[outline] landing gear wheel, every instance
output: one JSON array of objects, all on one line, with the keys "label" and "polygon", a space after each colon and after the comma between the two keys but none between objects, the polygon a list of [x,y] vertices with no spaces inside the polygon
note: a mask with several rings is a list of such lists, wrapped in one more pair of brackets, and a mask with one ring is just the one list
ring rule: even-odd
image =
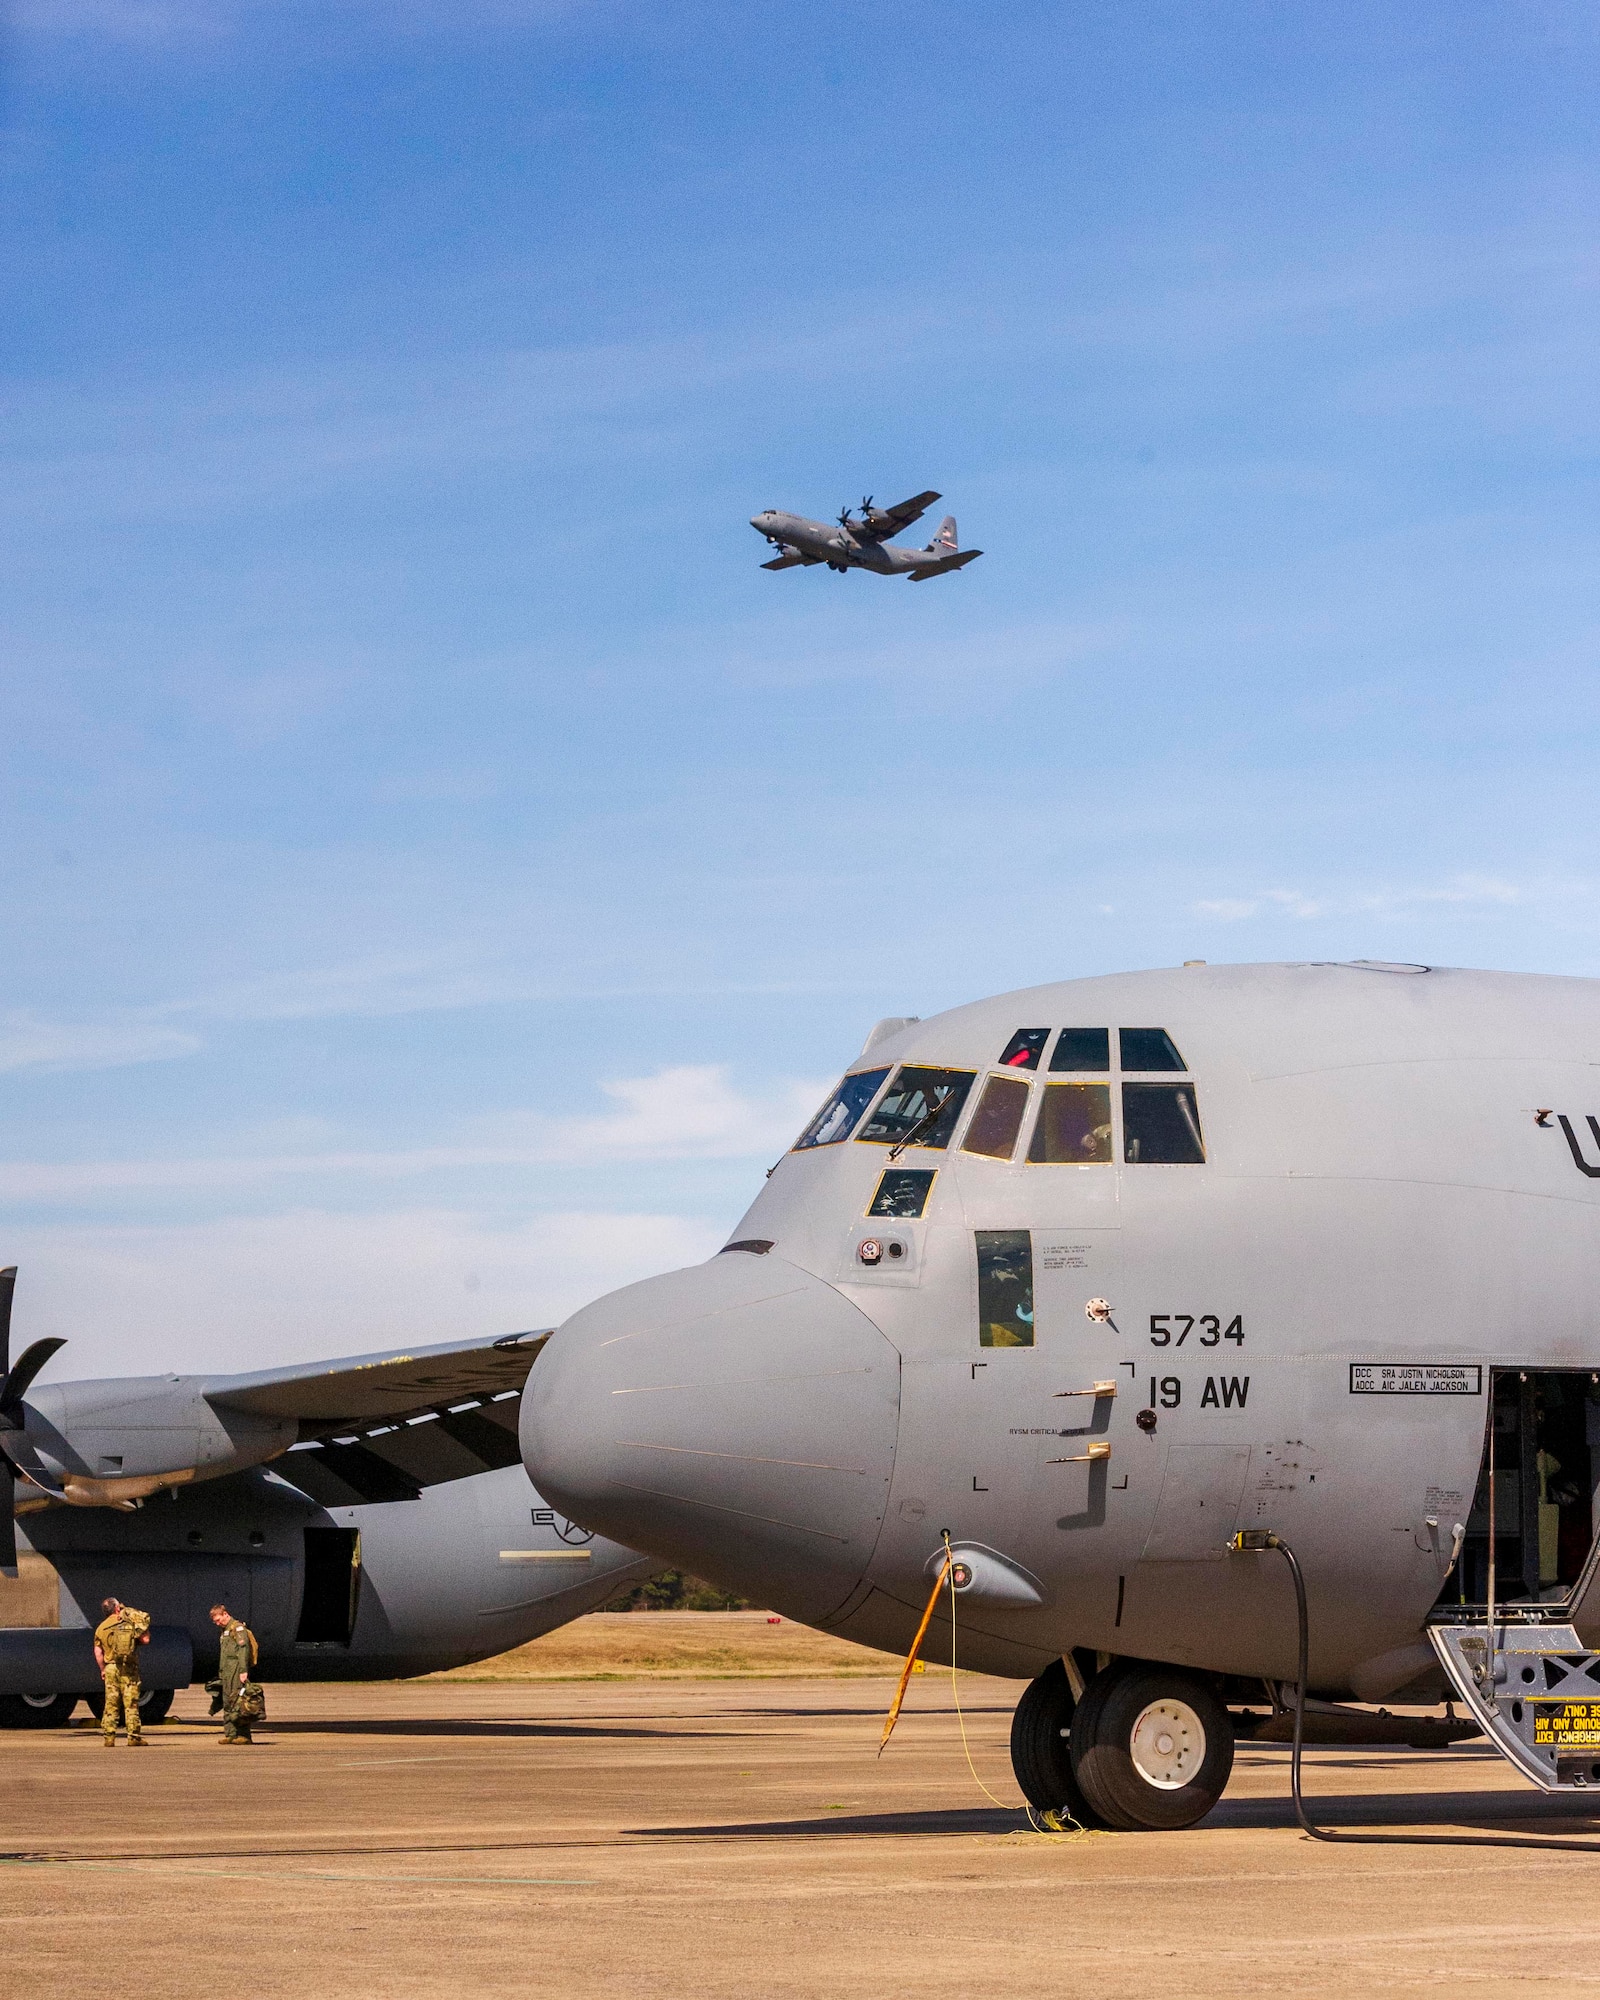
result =
[{"label": "landing gear wheel", "polygon": [[1014,1712],[1010,1738],[1011,1759],[1016,1780],[1029,1804],[1043,1812],[1056,1813],[1085,1827],[1104,1824],[1085,1799],[1073,1773],[1068,1742],[1076,1702],[1062,1660],[1056,1659],[1027,1687]]},{"label": "landing gear wheel", "polygon": [[19,1728],[59,1727],[66,1724],[77,1704],[79,1697],[74,1694],[35,1693],[0,1697],[0,1727]]},{"label": "landing gear wheel", "polygon": [[[166,1720],[175,1699],[175,1690],[157,1688],[143,1691],[139,1703],[141,1724],[153,1726]],[[97,1720],[104,1714],[104,1689],[83,1697]]]},{"label": "landing gear wheel", "polygon": [[1176,1830],[1195,1824],[1211,1810],[1225,1789],[1233,1762],[1233,1724],[1225,1706],[1203,1681],[1175,1669],[1125,1665],[1109,1668],[1090,1684],[1072,1719],[1071,1750],[1072,1771],[1086,1800],[1108,1826],[1125,1831]]}]

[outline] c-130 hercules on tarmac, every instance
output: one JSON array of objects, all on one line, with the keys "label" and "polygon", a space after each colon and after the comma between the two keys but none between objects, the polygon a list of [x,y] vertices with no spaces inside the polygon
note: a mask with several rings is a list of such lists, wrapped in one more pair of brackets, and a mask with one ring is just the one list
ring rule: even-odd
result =
[{"label": "c-130 hercules on tarmac", "polygon": [[[1012,1727],[1013,1767],[1030,1801],[1123,1829],[1191,1825],[1225,1788],[1237,1733],[1282,1734],[1288,1682],[1309,1693],[1321,1738],[1419,1740],[1418,1720],[1329,1709],[1340,1701],[1425,1706],[1451,1696],[1518,1769],[1548,1791],[1600,1788],[1600,1116],[1600,982],[1365,963],[1186,968],[1048,985],[921,1020],[884,1021],[762,1190],[719,1257],[614,1293],[576,1314],[549,1339],[522,1402],[521,1439],[528,1472],[551,1503],[587,1526],[839,1635],[903,1652],[947,1559],[955,1585],[936,1611],[930,1646],[969,1667],[1030,1680]],[[1302,1624],[1287,1568],[1257,1550],[1290,1543],[1308,1586]]]},{"label": "c-130 hercules on tarmac", "polygon": [[825,523],[768,508],[752,518],[750,524],[781,552],[760,567],[774,571],[823,564],[842,574],[855,567],[887,575],[905,575],[917,582],[960,569],[983,553],[979,550],[959,551],[955,517],[945,516],[932,542],[923,550],[894,546],[888,538],[913,524],[942,495],[929,490],[890,508],[877,508],[869,495],[861,502],[861,519],[855,519],[849,507],[842,509],[835,523]]}]

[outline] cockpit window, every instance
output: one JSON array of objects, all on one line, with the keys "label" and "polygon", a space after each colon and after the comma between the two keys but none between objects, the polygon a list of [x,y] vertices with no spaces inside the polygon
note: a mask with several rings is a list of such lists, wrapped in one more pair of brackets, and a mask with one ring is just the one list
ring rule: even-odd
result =
[{"label": "cockpit window", "polygon": [[1027,1155],[1033,1163],[1106,1163],[1112,1160],[1111,1092],[1109,1084],[1087,1083],[1047,1084]]},{"label": "cockpit window", "polygon": [[902,1065],[868,1122],[858,1135],[858,1142],[911,1145],[941,1149],[947,1147],[974,1079],[971,1071]]},{"label": "cockpit window", "polygon": [[1123,1085],[1124,1156],[1128,1162],[1187,1164],[1204,1163],[1206,1157],[1199,1121],[1194,1085],[1185,1084],[1127,1083]]},{"label": "cockpit window", "polygon": [[1049,1066],[1052,1072],[1075,1072],[1104,1073],[1110,1070],[1109,1030],[1105,1028],[1064,1028],[1056,1041]]},{"label": "cockpit window", "polygon": [[1007,1044],[999,1059],[999,1066],[1028,1071],[1036,1069],[1050,1032],[1048,1028],[1018,1030]]},{"label": "cockpit window", "polygon": [[1029,1097],[1029,1085],[1020,1078],[992,1077],[987,1080],[962,1144],[962,1152],[1000,1159],[1011,1159]]},{"label": "cockpit window", "polygon": [[890,1071],[886,1068],[847,1075],[796,1141],[793,1151],[841,1142],[847,1138]]},{"label": "cockpit window", "polygon": [[1184,1071],[1187,1066],[1165,1030],[1157,1028],[1124,1028],[1119,1031],[1121,1068],[1125,1072],[1153,1072]]},{"label": "cockpit window", "polygon": [[1024,1231],[976,1231],[978,1290],[979,1343],[982,1347],[1030,1347],[1034,1345],[1034,1289],[1030,1232]]},{"label": "cockpit window", "polygon": [[890,1168],[882,1174],[872,1202],[866,1213],[872,1218],[917,1219],[922,1216],[936,1175],[935,1170],[902,1169]]}]

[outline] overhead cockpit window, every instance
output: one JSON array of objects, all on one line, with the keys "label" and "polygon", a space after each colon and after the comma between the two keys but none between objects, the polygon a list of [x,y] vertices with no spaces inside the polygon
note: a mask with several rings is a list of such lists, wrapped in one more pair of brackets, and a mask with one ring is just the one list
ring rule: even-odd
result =
[{"label": "overhead cockpit window", "polygon": [[796,1141],[793,1151],[841,1142],[847,1138],[890,1071],[886,1068],[847,1075]]},{"label": "overhead cockpit window", "polygon": [[1123,1090],[1124,1151],[1127,1162],[1186,1164],[1204,1163],[1206,1156],[1199,1122],[1195,1090],[1193,1084],[1124,1083]]},{"label": "overhead cockpit window", "polygon": [[1053,1049],[1049,1067],[1052,1072],[1075,1072],[1104,1073],[1110,1070],[1109,1030],[1105,1028],[1064,1028]]},{"label": "overhead cockpit window", "polygon": [[1111,1094],[1109,1084],[1069,1083],[1046,1085],[1041,1109],[1035,1124],[1028,1155],[1030,1162],[1088,1164],[1112,1161]]},{"label": "overhead cockpit window", "polygon": [[1187,1066],[1165,1030],[1157,1028],[1124,1028],[1119,1031],[1121,1068],[1125,1072],[1157,1072],[1184,1071]]},{"label": "overhead cockpit window", "polygon": [[883,1172],[867,1215],[874,1218],[917,1219],[922,1216],[936,1175],[935,1170],[892,1169]]},{"label": "overhead cockpit window", "polygon": [[986,1347],[1031,1347],[1034,1343],[1034,1306],[1031,1237],[1028,1231],[977,1231],[979,1345]]},{"label": "overhead cockpit window", "polygon": [[1011,1159],[1029,1097],[1029,1085],[1024,1081],[1007,1077],[989,1077],[962,1144],[962,1152],[1000,1159]]},{"label": "overhead cockpit window", "polygon": [[1017,1030],[999,1058],[999,1066],[1028,1071],[1036,1070],[1050,1031],[1046,1028]]},{"label": "overhead cockpit window", "polygon": [[874,1112],[857,1137],[859,1142],[939,1148],[947,1147],[974,1079],[972,1071],[902,1065]]}]

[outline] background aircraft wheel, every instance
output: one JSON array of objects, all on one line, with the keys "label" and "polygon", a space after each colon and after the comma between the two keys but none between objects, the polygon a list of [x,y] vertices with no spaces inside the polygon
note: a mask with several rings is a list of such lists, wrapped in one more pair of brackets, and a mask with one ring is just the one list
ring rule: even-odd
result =
[{"label": "background aircraft wheel", "polygon": [[[149,1689],[142,1694],[139,1705],[142,1724],[154,1725],[163,1722],[168,1716],[175,1698],[175,1689]],[[103,1689],[83,1698],[97,1719],[101,1717],[104,1707]]]},{"label": "background aircraft wheel", "polygon": [[80,1697],[74,1694],[22,1694],[0,1698],[0,1726],[13,1728],[62,1726],[68,1721]]},{"label": "background aircraft wheel", "polygon": [[1200,1821],[1221,1796],[1231,1772],[1234,1740],[1231,1719],[1224,1705],[1204,1682],[1178,1670],[1132,1664],[1113,1665],[1091,1682],[1073,1717],[1070,1760],[1081,1793],[1107,1826],[1126,1831],[1182,1829]]},{"label": "background aircraft wheel", "polygon": [[1038,1810],[1069,1816],[1085,1827],[1103,1824],[1086,1800],[1072,1771],[1069,1736],[1076,1702],[1061,1659],[1056,1659],[1026,1688],[1014,1713],[1010,1738],[1011,1759],[1017,1783],[1028,1802]]}]

